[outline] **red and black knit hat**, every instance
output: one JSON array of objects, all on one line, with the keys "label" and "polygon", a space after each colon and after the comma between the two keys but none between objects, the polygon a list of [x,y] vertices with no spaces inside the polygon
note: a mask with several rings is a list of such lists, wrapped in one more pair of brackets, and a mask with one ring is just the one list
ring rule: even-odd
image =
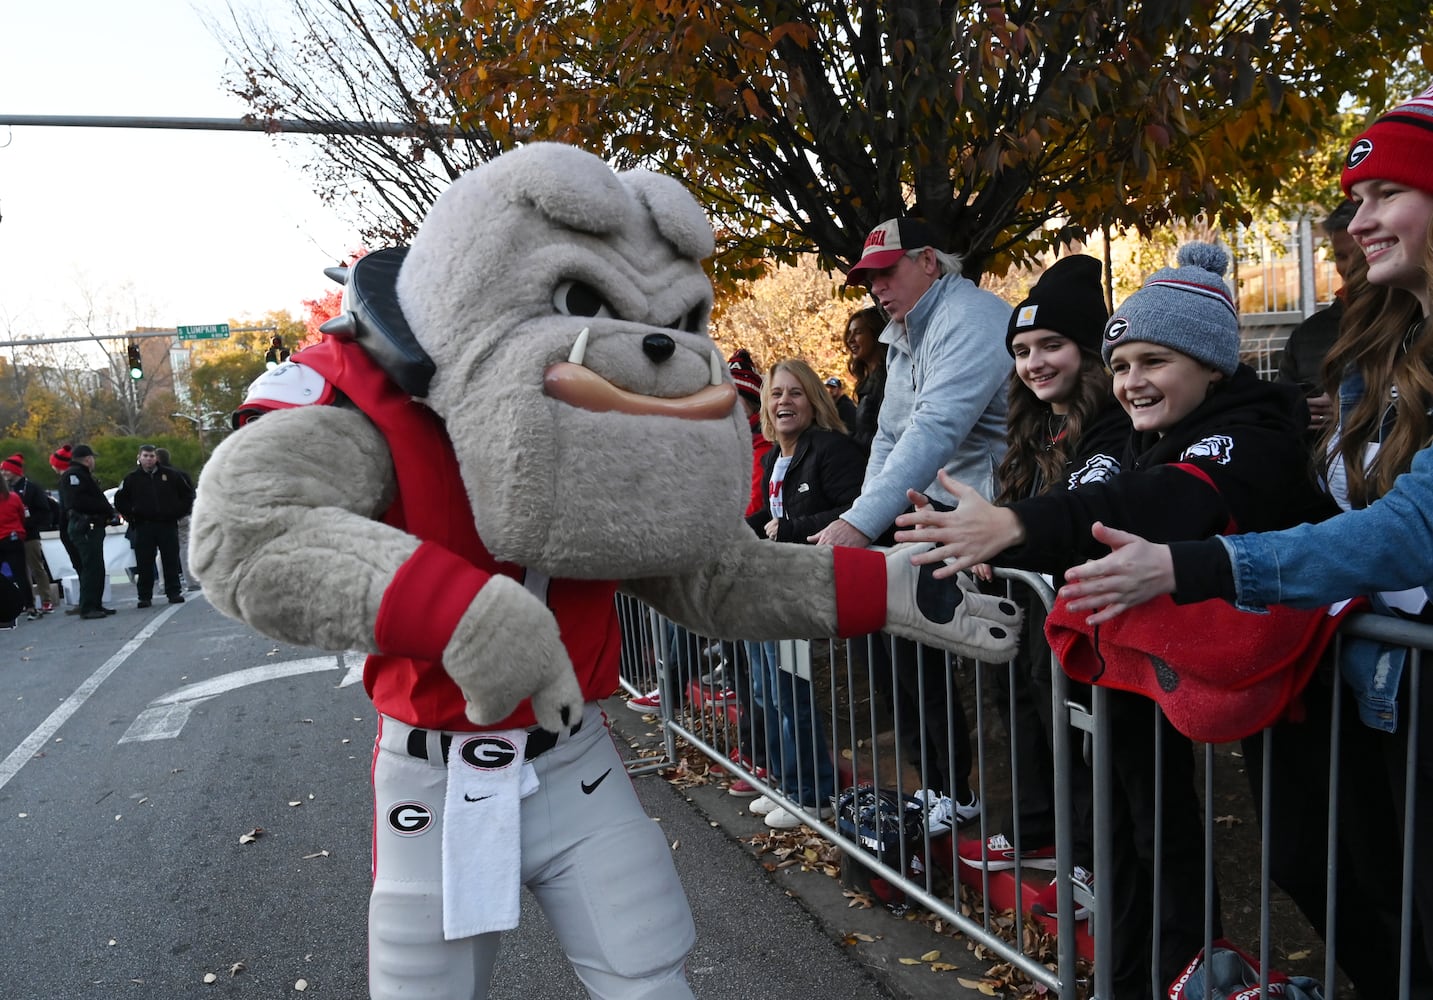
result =
[{"label": "red and black knit hat", "polygon": [[18,476],[24,476],[24,460],[22,454],[16,453],[0,461],[0,469],[13,475]]},{"label": "red and black knit hat", "polygon": [[52,468],[57,472],[62,472],[66,470],[71,463],[72,455],[71,445],[68,443],[64,443],[50,455],[49,462]]},{"label": "red and black knit hat", "polygon": [[728,360],[729,370],[738,391],[743,396],[759,404],[763,380],[749,352],[743,348],[735,351]]},{"label": "red and black knit hat", "polygon": [[1406,185],[1425,192],[1433,192],[1433,86],[1418,96],[1384,114],[1354,140],[1348,152],[1341,178],[1342,189],[1347,196],[1354,184],[1367,179],[1384,180]]}]

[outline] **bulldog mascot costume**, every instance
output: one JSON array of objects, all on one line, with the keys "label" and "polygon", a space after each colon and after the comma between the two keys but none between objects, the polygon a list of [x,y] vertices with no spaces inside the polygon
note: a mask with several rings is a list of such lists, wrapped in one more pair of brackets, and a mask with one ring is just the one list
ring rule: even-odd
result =
[{"label": "bulldog mascot costume", "polygon": [[643,170],[616,174],[600,159],[572,147],[534,143],[460,177],[439,199],[410,247],[377,251],[334,275],[345,281],[345,314],[325,326],[326,338],[255,381],[232,434],[208,462],[193,515],[191,559],[213,605],[268,635],[294,644],[369,651],[363,682],[380,715],[374,762],[374,877],[369,916],[371,996],[455,1000],[486,997],[502,931],[517,925],[520,885],[534,892],[590,996],[618,1000],[691,998],[683,965],[694,928],[662,831],[644,815],[596,703],[618,689],[620,637],[613,596],[620,588],[700,634],[758,640],[861,635],[883,629],[993,662],[1013,656],[1019,619],[1011,605],[929,577],[909,563],[909,553],[762,543],[742,522],[751,468],[749,431],[728,372],[706,331],[714,294],[700,263],[714,251],[713,231],[694,198],[675,180]]}]

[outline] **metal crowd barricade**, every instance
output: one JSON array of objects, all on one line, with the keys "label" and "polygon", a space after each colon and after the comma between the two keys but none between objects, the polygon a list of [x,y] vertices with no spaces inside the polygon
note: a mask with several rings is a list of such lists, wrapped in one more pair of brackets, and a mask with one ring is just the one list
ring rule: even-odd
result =
[{"label": "metal crowd barricade", "polygon": [[[1114,934],[1110,880],[1098,874],[1113,871],[1111,741],[1107,690],[1093,688],[1088,707],[1071,697],[1071,684],[1051,658],[1051,716],[1058,735],[1074,729],[1075,739],[1051,738],[1057,914],[1053,963],[1033,952],[1025,921],[1032,890],[1017,867],[1013,881],[1014,921],[993,904],[963,913],[957,837],[933,836],[925,821],[909,831],[903,811],[895,821],[896,847],[887,848],[825,809],[785,796],[779,776],[759,769],[763,760],[794,759],[801,791],[809,764],[829,749],[837,768],[836,794],[855,784],[910,793],[935,786],[930,759],[941,755],[928,741],[919,760],[912,760],[912,739],[933,729],[946,735],[945,760],[957,758],[955,713],[963,704],[971,719],[975,784],[981,791],[980,815],[960,832],[982,844],[998,829],[989,813],[993,792],[1008,785],[1011,803],[1020,801],[1022,779],[1015,754],[1019,721],[1013,701],[1020,658],[1008,666],[975,663],[921,648],[914,686],[920,708],[915,723],[889,711],[881,693],[898,687],[895,665],[880,637],[777,643],[776,669],[794,679],[773,685],[754,682],[747,644],[695,636],[635,600],[618,596],[623,632],[622,684],[631,695],[658,693],[665,757],[633,765],[633,773],[663,769],[677,759],[679,738],[793,813],[841,850],[846,861],[906,900],[927,909],[1058,998],[1113,998],[1111,959]],[[1262,996],[1266,996],[1272,955],[1270,855],[1272,729],[1264,731],[1263,760],[1244,763],[1262,768],[1259,899],[1248,901],[1225,895],[1222,906],[1258,905],[1258,943],[1236,942],[1260,959]],[[1402,859],[1400,1000],[1410,1000],[1412,957],[1423,943],[1413,936],[1413,810],[1419,730],[1418,712],[1403,711],[1408,745]],[[1337,996],[1335,968],[1339,730],[1342,711],[1353,711],[1339,684],[1333,684],[1330,760],[1324,996]],[[1071,744],[1092,764],[1094,897],[1073,886]],[[1433,649],[1433,627],[1366,614],[1347,620],[1340,633],[1409,648],[1408,704],[1417,706],[1423,650]],[[1215,944],[1211,918],[1215,889],[1215,747],[1195,745],[1203,760],[1204,954]],[[782,697],[789,684],[800,692],[800,679],[813,682],[812,713],[820,716],[820,728],[802,735],[756,724],[758,704]],[[1055,596],[1044,577],[1003,569],[997,572],[1011,596],[1048,610]],[[985,708],[993,680],[1010,702],[1007,755],[995,750]],[[1149,963],[1152,995],[1165,998],[1170,983],[1160,981],[1158,904]],[[1081,965],[1080,923],[1072,919],[1077,901],[1090,905],[1088,965]],[[972,888],[985,900],[992,900],[996,877],[982,866]],[[1155,855],[1163,840],[1160,801],[1166,790],[1156,787]],[[947,715],[933,726],[926,706],[943,700]],[[1023,847],[1018,809],[1011,809],[1016,853]],[[1153,707],[1156,762],[1164,752]],[[1152,898],[1160,899],[1162,871],[1156,863]],[[777,745],[762,755],[761,743],[769,733]]]}]

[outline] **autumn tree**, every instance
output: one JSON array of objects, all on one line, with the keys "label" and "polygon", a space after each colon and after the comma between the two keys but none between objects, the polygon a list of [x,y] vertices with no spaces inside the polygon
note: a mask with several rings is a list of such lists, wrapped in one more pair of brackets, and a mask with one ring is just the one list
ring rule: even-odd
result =
[{"label": "autumn tree", "polygon": [[826,264],[849,264],[870,227],[907,208],[935,222],[951,248],[968,253],[973,274],[1106,227],[1147,233],[1170,220],[1204,214],[1226,223],[1244,216],[1248,206],[1222,197],[1234,176],[1252,198],[1270,198],[1296,159],[1327,130],[1346,95],[1375,108],[1388,103],[1382,82],[1394,60],[1432,35],[1423,0],[1304,0],[1300,3],[1198,2],[916,2],[640,0],[622,4],[543,3],[493,4],[419,0],[427,15],[419,42],[445,70],[451,89],[466,102],[460,122],[510,142],[528,136],[575,142],[617,159],[646,163],[689,180],[721,223],[723,268],[740,277],[771,255],[783,260],[814,250]]},{"label": "autumn tree", "polygon": [[[935,222],[948,247],[966,253],[970,274],[1004,267],[1092,233],[1132,230],[1147,236],[1177,218],[1227,226],[1273,198],[1338,130],[1405,95],[1395,71],[1412,49],[1425,66],[1433,63],[1425,0],[1167,0],[1130,6],[1121,0],[955,3],[932,0],[774,0],[740,4],[717,0],[633,0],[620,4],[422,0],[390,6],[380,0],[328,0],[317,7],[337,14],[298,48],[299,68],[282,64],[280,46],[233,50],[250,86],[240,88],[257,112],[336,119],[339,110],[303,104],[304,94],[338,94],[346,110],[390,84],[385,111],[422,123],[449,119],[484,140],[464,147],[477,160],[533,138],[575,142],[622,166],[647,165],[692,185],[720,233],[716,274],[722,286],[810,255],[828,269],[849,263],[875,222],[909,210]],[[406,221],[434,191],[387,175],[330,144],[328,167],[386,200],[403,189]],[[372,154],[415,161],[433,156],[434,140]]]},{"label": "autumn tree", "polygon": [[436,196],[458,175],[502,151],[499,143],[482,136],[455,137],[452,124],[460,111],[445,82],[445,73],[426,50],[413,42],[421,31],[408,4],[390,4],[384,0],[291,0],[286,12],[272,5],[254,11],[231,5],[227,21],[210,20],[210,27],[238,66],[228,85],[261,118],[296,118],[321,122],[392,122],[412,124],[416,135],[405,138],[382,137],[360,129],[320,137],[305,165],[321,197],[344,208],[366,240],[376,245],[408,242]]}]

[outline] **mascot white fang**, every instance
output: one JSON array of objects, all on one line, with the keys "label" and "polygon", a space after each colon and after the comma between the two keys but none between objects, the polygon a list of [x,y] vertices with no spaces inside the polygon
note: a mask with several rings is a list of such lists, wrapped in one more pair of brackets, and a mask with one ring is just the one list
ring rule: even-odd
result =
[{"label": "mascot white fang", "polygon": [[591,997],[690,998],[683,968],[694,928],[661,831],[644,816],[595,702],[617,689],[620,640],[613,598],[619,586],[700,634],[756,640],[864,634],[882,629],[995,662],[1013,656],[1019,620],[1012,606],[918,572],[907,553],[761,543],[742,521],[751,467],[750,439],[728,373],[706,332],[713,291],[700,263],[714,251],[712,227],[679,182],[644,170],[618,174],[593,155],[557,144],[530,144],[460,177],[437,201],[411,247],[370,253],[346,273],[345,314],[325,327],[327,338],[256,381],[235,422],[248,423],[214,451],[194,509],[190,558],[213,604],[266,634],[301,645],[370,651],[364,685],[376,705],[374,883],[370,907],[370,986],[372,997],[485,998],[501,931],[516,925],[520,884],[534,891]]}]

